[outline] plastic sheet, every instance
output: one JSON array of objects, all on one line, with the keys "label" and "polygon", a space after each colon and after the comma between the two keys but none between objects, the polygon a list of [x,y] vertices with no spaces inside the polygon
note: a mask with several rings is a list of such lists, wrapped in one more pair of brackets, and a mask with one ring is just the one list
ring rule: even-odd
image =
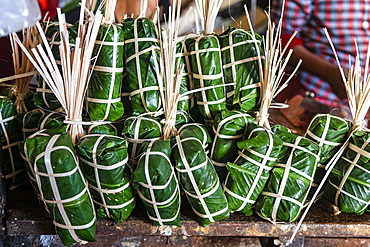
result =
[{"label": "plastic sheet", "polygon": [[0,0],[1,9],[0,22],[0,37],[5,36],[12,32],[17,32],[24,28],[34,25],[37,21],[41,19],[41,14],[39,6],[37,0],[22,0],[14,1],[4,0]]}]

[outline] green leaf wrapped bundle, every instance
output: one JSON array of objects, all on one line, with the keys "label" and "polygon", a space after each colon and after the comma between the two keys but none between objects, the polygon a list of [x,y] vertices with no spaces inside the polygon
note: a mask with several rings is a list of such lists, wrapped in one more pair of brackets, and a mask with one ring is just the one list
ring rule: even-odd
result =
[{"label": "green leaf wrapped bundle", "polygon": [[89,83],[87,93],[87,107],[91,120],[105,120],[114,121],[120,118],[124,113],[124,108],[120,97],[121,85],[123,74],[123,69],[124,37],[123,30],[118,26],[114,24],[101,24],[95,44],[93,55],[97,59],[92,61],[93,69]]},{"label": "green leaf wrapped bundle", "polygon": [[199,137],[191,131],[180,131],[178,135],[173,139],[172,154],[173,164],[174,164],[179,175],[181,185],[190,203],[200,225],[206,226],[215,221],[227,218],[229,215],[229,211],[226,198],[217,174],[203,147],[203,144]]},{"label": "green leaf wrapped bundle", "polygon": [[[229,29],[219,35],[221,50],[224,76],[225,84],[232,83],[236,85],[226,87],[227,93],[227,102],[228,108],[233,109],[238,108],[247,111],[255,108],[259,100],[259,90],[260,84],[258,58],[259,60],[259,54],[264,54],[261,47],[262,41],[262,37],[257,34],[252,35],[250,31],[247,31],[230,26]],[[255,50],[260,49],[259,53]]]},{"label": "green leaf wrapped bundle", "polygon": [[365,212],[369,211],[370,191],[370,144],[370,131],[356,131],[350,136],[349,144],[340,158],[331,171],[327,185],[324,191],[324,196],[330,203],[339,208],[339,211],[361,215]]},{"label": "green leaf wrapped bundle", "polygon": [[329,114],[317,114],[312,120],[305,134],[305,137],[314,141],[321,147],[320,156],[320,163],[324,164],[331,159],[334,154],[335,154],[346,139],[346,137],[351,127],[351,123],[343,118]]},{"label": "green leaf wrapped bundle", "polygon": [[244,134],[249,122],[252,122],[252,117],[248,114],[236,111],[225,110],[215,115],[215,123],[211,126],[214,133],[214,137],[212,146],[209,156],[221,180],[224,181],[227,174],[226,163],[234,161],[237,155],[238,151],[237,142],[242,140]]},{"label": "green leaf wrapped bundle", "polygon": [[284,141],[279,157],[274,166],[269,180],[260,196],[257,200],[256,205],[256,211],[261,217],[274,223],[279,222],[292,222],[298,219],[302,210],[310,188],[313,181],[313,177],[316,170],[319,159],[319,153],[320,149],[318,145],[312,141],[308,139],[294,134],[284,127],[280,126],[274,126],[272,130],[280,139]]},{"label": "green leaf wrapped bundle", "polygon": [[173,225],[180,226],[180,193],[179,186],[174,169],[170,161],[171,151],[170,140],[157,140],[153,142],[145,142],[142,147],[144,151],[141,155],[136,168],[133,174],[133,184],[142,200],[148,215],[154,226],[165,225]]},{"label": "green leaf wrapped bundle", "polygon": [[[35,93],[33,98],[34,100],[34,104],[38,107],[43,109],[56,110],[62,106],[46,82],[42,77],[38,77],[38,86]],[[59,24],[57,21],[52,23],[44,23],[44,25],[47,25],[46,36],[55,59],[58,64],[58,67],[60,67],[60,54],[59,49],[60,41]],[[69,41],[72,50],[74,48],[75,40],[77,36],[77,26],[68,25],[67,28],[69,32]]]},{"label": "green leaf wrapped bundle", "polygon": [[[180,88],[179,92],[180,96],[187,93],[189,90],[194,89],[194,85],[192,79],[190,62],[185,43],[185,39],[183,37],[176,45],[176,63],[175,68],[178,68],[183,67],[183,72],[181,77]],[[191,106],[193,96],[192,94],[187,94],[187,95],[180,97],[177,107],[178,111],[188,112],[192,106]],[[173,72],[176,74],[176,71]]]},{"label": "green leaf wrapped bundle", "polygon": [[61,239],[64,245],[70,245],[76,242],[81,243],[87,243],[87,241],[97,241],[94,237],[96,226],[96,217],[92,201],[84,178],[80,170],[70,135],[64,129],[55,129],[42,130],[27,138],[25,142],[25,152],[28,159],[33,164],[34,172],[38,187],[39,196],[45,204],[56,228],[57,233]]},{"label": "green leaf wrapped bundle", "polygon": [[93,134],[83,136],[77,145],[77,151],[84,176],[86,177],[92,198],[95,204],[95,208],[99,217],[107,217],[112,219],[116,223],[124,222],[131,213],[135,205],[134,195],[134,191],[131,185],[131,173],[128,164],[127,141],[120,137],[105,135]]},{"label": "green leaf wrapped bundle", "polygon": [[25,171],[25,168],[23,159],[17,145],[21,142],[23,138],[22,133],[22,129],[18,121],[15,119],[16,115],[16,110],[13,101],[9,98],[4,96],[0,96],[0,132],[2,152],[1,171],[4,179],[3,181],[6,188],[10,190],[14,189],[19,186],[27,180],[27,175]]},{"label": "green leaf wrapped bundle", "polygon": [[66,117],[65,113],[59,112],[51,112],[47,114],[46,114],[40,118],[39,124],[39,128],[40,130],[44,129],[59,128],[66,125],[64,122]]},{"label": "green leaf wrapped bundle", "polygon": [[212,142],[211,137],[208,131],[204,125],[197,123],[190,123],[182,125],[178,130],[178,133],[182,133],[183,136],[191,136],[197,138],[201,143],[204,150],[207,150],[208,148],[208,144],[210,144]]},{"label": "green leaf wrapped bundle", "polygon": [[197,104],[202,115],[208,119],[212,120],[217,112],[221,111],[226,109],[226,96],[223,76],[220,46],[217,36],[211,35],[207,35],[205,36],[200,36],[196,38],[190,38],[186,40],[186,44],[190,57],[190,61],[194,83],[194,88],[202,91],[200,91],[195,93]]},{"label": "green leaf wrapped bundle", "polygon": [[269,178],[271,170],[277,159],[280,153],[283,141],[270,131],[253,123],[248,126],[245,140],[238,142],[238,147],[243,150],[237,152],[239,154],[234,163],[227,163],[226,167],[229,172],[226,178],[224,185],[225,193],[227,197],[229,205],[229,209],[233,211],[240,211],[246,215],[249,216],[253,214],[253,208],[259,195],[262,191]]},{"label": "green leaf wrapped bundle", "polygon": [[36,110],[29,111],[22,114],[20,114],[16,117],[19,119],[21,126],[23,134],[23,140],[27,139],[26,138],[39,130],[39,122],[41,118],[45,115],[45,112],[41,109],[34,109]]},{"label": "green leaf wrapped bundle", "polygon": [[125,120],[124,125],[122,132],[122,135],[126,138],[129,143],[129,154],[130,162],[135,164],[138,157],[140,148],[143,143],[149,141],[154,141],[159,139],[162,135],[162,124],[160,123],[160,119],[154,117],[144,116],[139,116],[137,117],[130,117]]},{"label": "green leaf wrapped bundle", "polygon": [[[305,137],[312,140],[318,144],[321,150],[320,153],[320,159],[317,170],[314,177],[314,182],[311,189],[309,197],[315,192],[318,185],[322,180],[326,172],[325,168],[327,163],[334,155],[338,151],[340,147],[346,140],[347,135],[351,128],[351,124],[346,120],[342,118],[332,115],[328,114],[317,114],[312,120],[305,134]],[[318,198],[322,196],[321,193]]]},{"label": "green leaf wrapped bundle", "polygon": [[125,44],[124,49],[124,53],[126,72],[126,79],[130,93],[132,113],[134,115],[150,112],[156,112],[160,110],[162,106],[159,88],[164,86],[160,74],[161,68],[159,44],[157,29],[154,23],[150,20],[146,18],[132,19],[134,18],[128,18],[123,20],[122,20]]},{"label": "green leaf wrapped bundle", "polygon": [[116,121],[118,122],[104,123],[96,122],[90,125],[86,125],[86,130],[85,130],[87,134],[103,134],[116,136],[120,136],[122,132],[123,126],[123,122],[120,122]]},{"label": "green leaf wrapped bundle", "polygon": [[130,91],[128,87],[127,78],[127,74],[124,67],[124,71],[121,86],[121,102],[123,103],[124,109],[124,114],[123,118],[127,116],[131,116],[132,114],[132,110],[130,96]]},{"label": "green leaf wrapped bundle", "polygon": [[190,120],[190,116],[188,112],[184,111],[180,110],[182,111],[177,111],[176,114],[176,124],[174,125],[179,125],[188,123]]}]

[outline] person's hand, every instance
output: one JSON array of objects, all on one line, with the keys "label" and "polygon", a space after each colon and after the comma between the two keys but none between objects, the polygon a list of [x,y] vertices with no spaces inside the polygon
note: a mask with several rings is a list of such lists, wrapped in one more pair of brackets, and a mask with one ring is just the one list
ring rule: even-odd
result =
[{"label": "person's hand", "polygon": [[[333,64],[326,69],[325,70],[325,77],[324,79],[329,83],[332,90],[340,99],[346,99],[347,95],[345,87],[342,76],[339,69],[337,65]],[[344,68],[344,72],[345,78],[348,74],[348,69]]]},{"label": "person's hand", "polygon": [[[126,14],[129,18],[132,14],[134,17],[138,17],[141,13],[140,12],[140,8],[141,4],[140,1],[124,0],[117,0],[116,5],[115,16],[116,14],[116,19],[119,23],[122,20]],[[156,9],[157,4],[157,0],[148,0],[148,4],[145,17],[151,18]],[[160,2],[159,0],[158,3]]]}]

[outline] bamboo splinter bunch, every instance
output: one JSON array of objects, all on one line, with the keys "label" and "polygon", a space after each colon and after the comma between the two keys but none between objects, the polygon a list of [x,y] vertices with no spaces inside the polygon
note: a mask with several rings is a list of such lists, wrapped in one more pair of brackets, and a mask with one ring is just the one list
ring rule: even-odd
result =
[{"label": "bamboo splinter bunch", "polygon": [[[34,66],[24,53],[20,53],[19,47],[15,39],[16,33],[9,34],[12,51],[13,62],[15,75],[20,75],[28,73],[34,71]],[[25,102],[25,98],[28,91],[29,85],[33,75],[28,76],[15,79],[15,83],[12,90],[9,93],[10,98],[13,94],[16,97],[15,106],[18,114],[23,113],[28,111]],[[36,47],[40,43],[40,39],[35,26],[34,26],[23,29],[23,46],[29,50]]]},{"label": "bamboo splinter bunch", "polygon": [[[370,78],[368,74],[368,70],[370,57],[370,41],[368,45],[366,60],[364,76],[362,78],[361,65],[359,57],[360,56],[356,56],[354,65],[351,65],[349,70],[348,79],[344,81],[345,86],[347,93],[348,101],[353,120],[353,124],[352,131],[356,130],[357,128],[361,128],[365,126],[364,120],[370,106]],[[343,69],[341,68],[342,77],[344,77]],[[357,49],[357,43],[356,46]]]},{"label": "bamboo splinter bunch", "polygon": [[166,24],[167,24],[165,29],[162,33],[161,48],[161,55],[163,59],[164,67],[162,78],[164,78],[165,84],[164,91],[161,91],[162,98],[165,118],[164,130],[163,131],[164,135],[164,139],[168,139],[172,135],[174,134],[176,117],[177,107],[180,96],[179,94],[182,71],[183,68],[176,68],[176,47],[179,27],[179,23],[181,0],[174,0],[173,3],[174,9],[170,8],[169,11],[169,17]]},{"label": "bamboo splinter bunch", "polygon": [[197,9],[199,12],[199,17],[201,21],[203,28],[203,33],[206,35],[212,34],[214,33],[215,21],[217,17],[220,8],[222,4],[223,0],[195,0],[196,5]]},{"label": "bamboo splinter bunch", "polygon": [[85,25],[84,21],[84,13],[86,0],[82,0],[81,9],[79,20],[78,34],[76,40],[75,47],[71,52],[69,40],[69,35],[64,14],[58,8],[58,14],[60,34],[61,41],[59,47],[61,62],[61,69],[59,69],[48,43],[44,32],[41,27],[40,23],[36,24],[42,40],[43,45],[39,45],[35,48],[31,49],[33,56],[28,51],[25,47],[21,45],[18,38],[15,39],[43,78],[47,83],[63,107],[66,113],[66,123],[69,123],[68,131],[71,135],[74,145],[78,138],[85,134],[81,124],[82,116],[83,104],[87,88],[90,63],[94,45],[102,18],[102,14],[97,12],[93,19],[91,17]]},{"label": "bamboo splinter bunch", "polygon": [[[270,129],[268,118],[268,111],[271,105],[272,100],[285,88],[286,88],[289,82],[293,77],[302,61],[300,60],[289,77],[283,81],[287,65],[293,51],[294,50],[290,50],[286,53],[289,44],[296,34],[296,32],[292,34],[291,38],[284,47],[282,47],[281,40],[281,27],[282,23],[281,18],[276,29],[274,24],[269,17],[269,14],[266,13],[268,21],[267,29],[265,35],[263,44],[264,56],[264,63],[262,63],[262,59],[258,59],[261,84],[260,89],[260,101],[261,105],[260,110],[257,114],[256,121],[257,119],[259,125],[264,127]],[[250,27],[253,29],[247,8],[245,6],[245,10]],[[253,39],[257,40],[253,30],[251,30]],[[262,57],[257,46],[256,49],[259,57]],[[257,42],[253,43],[257,45]]]}]

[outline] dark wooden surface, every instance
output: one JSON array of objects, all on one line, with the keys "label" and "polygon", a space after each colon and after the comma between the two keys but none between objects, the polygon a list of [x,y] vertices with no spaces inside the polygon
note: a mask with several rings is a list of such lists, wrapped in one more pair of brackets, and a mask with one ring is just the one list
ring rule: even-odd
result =
[{"label": "dark wooden surface", "polygon": [[[193,216],[190,211],[185,202],[181,212],[182,227],[167,226],[163,227],[153,227],[139,205],[130,217],[123,223],[113,225],[112,222],[106,219],[99,219],[97,226],[97,235],[124,236],[181,236],[185,237],[196,236],[218,236],[229,237],[233,236],[244,237],[273,237],[290,236],[295,229],[297,223],[273,224],[256,216],[246,216],[240,213],[232,213],[228,219],[223,220],[213,223],[206,227],[201,227],[198,223],[193,220]],[[366,214],[361,216],[344,213],[334,216],[324,208],[328,206],[321,200],[312,207],[303,224],[299,232],[298,237],[325,237],[370,238],[370,215]],[[39,204],[35,195],[31,190],[25,189],[18,189],[8,194],[9,205],[7,211],[6,228],[6,234],[10,236],[17,235],[55,235],[54,227],[50,219],[46,217],[46,214],[41,204]]]}]

